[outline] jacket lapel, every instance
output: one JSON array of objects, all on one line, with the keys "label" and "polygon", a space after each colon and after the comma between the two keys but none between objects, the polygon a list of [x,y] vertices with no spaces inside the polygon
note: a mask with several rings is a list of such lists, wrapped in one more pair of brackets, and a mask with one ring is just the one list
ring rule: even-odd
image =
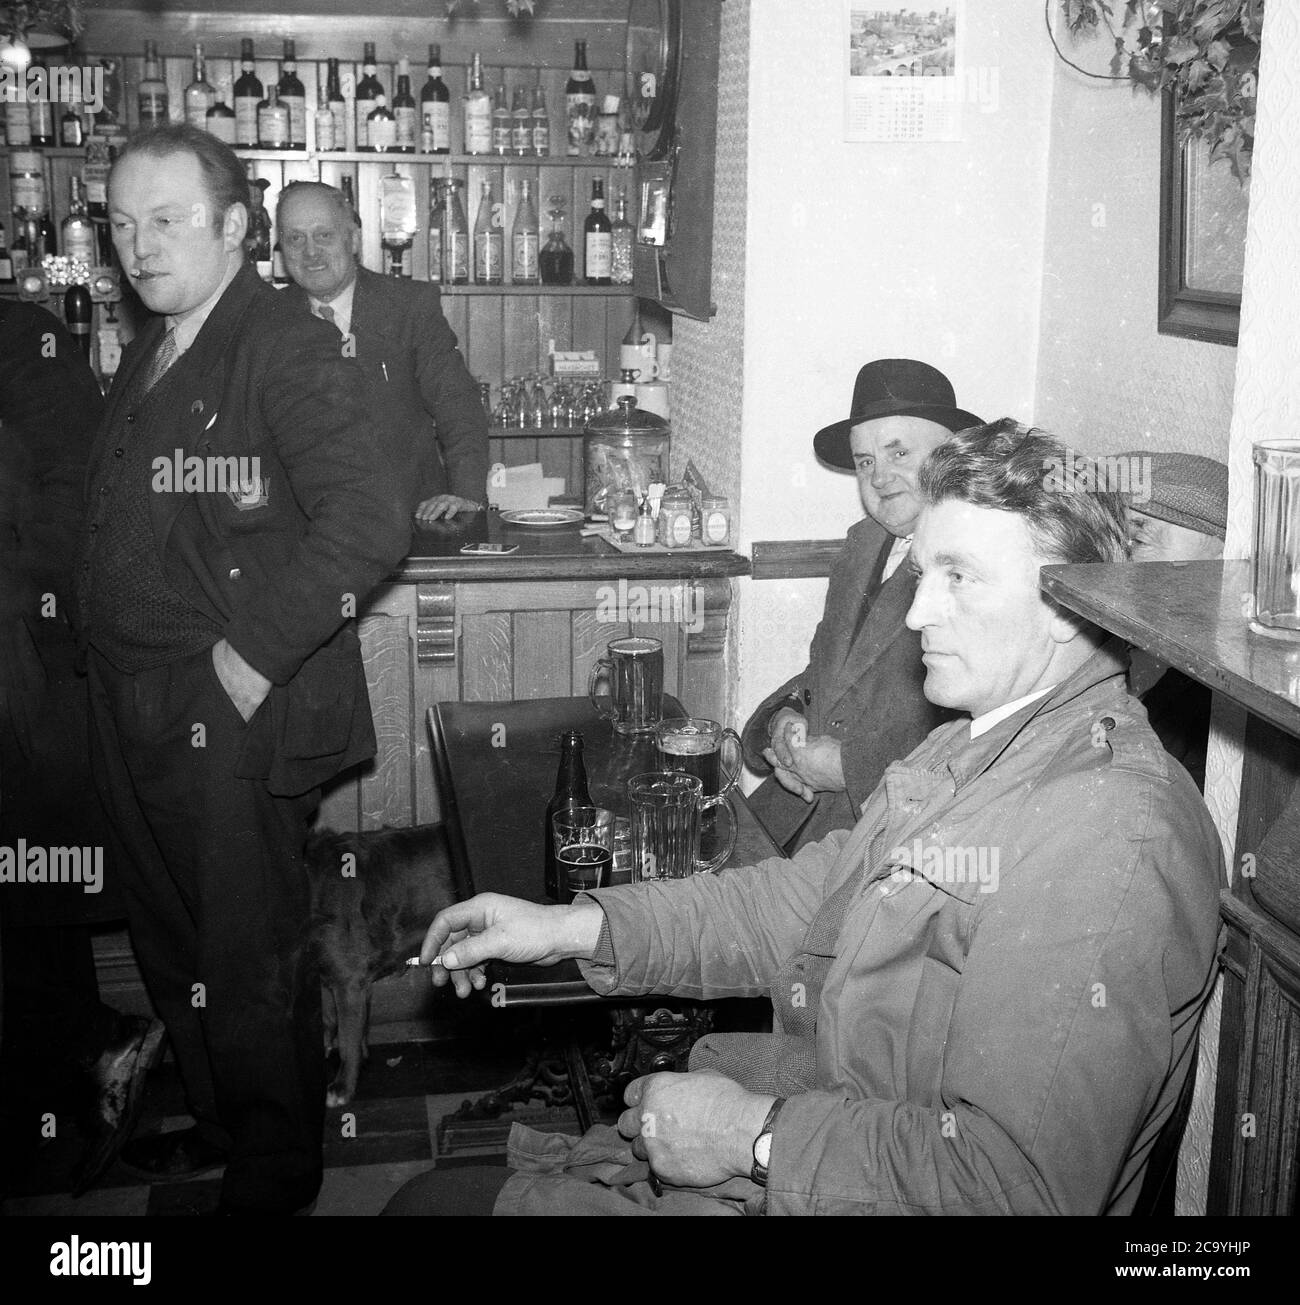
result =
[{"label": "jacket lapel", "polygon": [[[860,619],[858,628],[836,681],[834,699],[830,705],[831,713],[841,699],[853,691],[871,665],[907,630],[903,621],[915,594],[915,579],[904,559],[887,581],[866,598],[867,607],[866,616]],[[883,569],[883,560],[878,563],[877,576]],[[887,555],[892,539],[882,552]]]},{"label": "jacket lapel", "polygon": [[384,307],[383,278],[359,266],[354,294],[351,325],[359,356],[363,351],[372,353],[390,338],[390,323],[389,316]]}]

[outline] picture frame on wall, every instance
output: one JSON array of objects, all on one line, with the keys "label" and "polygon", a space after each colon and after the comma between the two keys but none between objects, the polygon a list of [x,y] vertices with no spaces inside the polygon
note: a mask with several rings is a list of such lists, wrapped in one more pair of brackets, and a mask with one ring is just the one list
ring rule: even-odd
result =
[{"label": "picture frame on wall", "polygon": [[1235,346],[1238,337],[1244,265],[1248,194],[1226,160],[1210,161],[1209,144],[1195,139],[1180,147],[1177,140],[1174,92],[1165,93],[1162,108],[1162,122],[1158,332],[1163,334]]}]

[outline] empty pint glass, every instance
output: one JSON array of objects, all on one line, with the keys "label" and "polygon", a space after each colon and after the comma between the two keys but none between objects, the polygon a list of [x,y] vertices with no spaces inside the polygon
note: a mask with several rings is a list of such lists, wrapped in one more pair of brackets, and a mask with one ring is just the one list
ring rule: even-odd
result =
[{"label": "empty pint glass", "polygon": [[681,772],[649,772],[633,777],[627,784],[632,831],[633,881],[638,882],[657,879],[682,879],[699,872],[714,872],[731,856],[736,840],[735,812],[725,801],[720,809],[725,810],[729,819],[728,833],[722,848],[711,860],[699,858],[700,816],[704,801],[701,780]]},{"label": "empty pint glass", "polygon": [[1300,639],[1300,440],[1277,440],[1255,444],[1252,453],[1255,471],[1254,492],[1254,544],[1252,558],[1253,614],[1249,622],[1251,630],[1274,637]]},{"label": "empty pint glass", "polygon": [[[646,637],[627,637],[611,641],[607,647],[607,655],[594,663],[589,680],[589,696],[596,711],[611,722],[618,733],[626,735],[646,734],[654,731],[662,716],[663,677],[664,669],[662,641]],[[596,697],[597,686],[602,679],[608,680],[609,710],[603,710]]]}]

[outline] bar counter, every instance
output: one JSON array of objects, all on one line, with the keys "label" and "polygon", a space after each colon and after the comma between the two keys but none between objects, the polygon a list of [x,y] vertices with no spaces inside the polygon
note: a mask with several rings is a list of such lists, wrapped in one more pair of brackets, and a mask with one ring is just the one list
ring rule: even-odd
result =
[{"label": "bar counter", "polygon": [[[591,669],[611,639],[632,634],[660,639],[664,646],[664,690],[682,700],[694,714],[723,719],[726,709],[726,649],[735,577],[750,573],[748,560],[727,549],[624,553],[596,536],[583,538],[578,527],[519,528],[505,524],[497,512],[482,512],[415,527],[409,555],[357,614],[379,749],[375,761],[342,777],[324,797],[320,823],[339,830],[429,822],[440,818],[426,721],[428,709],[439,702],[515,701],[585,695]],[[518,543],[517,551],[502,557],[468,557],[459,551],[466,542]]]}]

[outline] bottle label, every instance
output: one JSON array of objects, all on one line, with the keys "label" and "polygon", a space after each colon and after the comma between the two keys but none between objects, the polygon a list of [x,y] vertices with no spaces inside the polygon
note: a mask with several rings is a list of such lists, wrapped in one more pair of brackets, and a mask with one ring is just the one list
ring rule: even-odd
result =
[{"label": "bottle label", "polygon": [[612,238],[610,232],[591,232],[586,234],[586,275],[588,279],[609,278],[612,274]]},{"label": "bottle label", "polygon": [[375,150],[383,150],[392,149],[396,143],[396,120],[388,118],[381,118],[368,123],[368,145]]},{"label": "bottle label", "polygon": [[499,233],[490,231],[476,234],[475,239],[475,281],[480,284],[496,284],[501,282],[503,274],[504,243]]},{"label": "bottle label", "polygon": [[396,119],[395,133],[396,143],[399,148],[407,148],[414,149],[416,138],[416,110],[412,107],[396,107],[394,111]]},{"label": "bottle label", "polygon": [[536,282],[539,274],[539,236],[537,232],[532,231],[514,234],[513,241],[512,278],[516,282]]},{"label": "bottle label", "polygon": [[168,119],[167,93],[165,89],[160,91],[141,91],[138,100],[139,120],[141,127],[149,127],[167,124]]},{"label": "bottle label", "polygon": [[359,151],[368,148],[368,126],[367,117],[373,106],[373,101],[357,99],[355,103],[356,147]]},{"label": "bottle label", "polygon": [[447,281],[454,283],[467,281],[469,273],[469,241],[467,232],[456,232],[451,234],[448,240],[446,252],[446,263]]},{"label": "bottle label", "polygon": [[63,252],[70,259],[81,260],[88,268],[96,264],[94,229],[88,226],[86,228],[74,227],[63,231],[64,247]]},{"label": "bottle label", "polygon": [[550,138],[549,123],[546,119],[534,120],[532,129],[533,151],[535,155],[544,157],[550,154]]},{"label": "bottle label", "polygon": [[729,532],[729,520],[727,514],[719,510],[712,510],[706,514],[703,526],[704,541],[715,545],[725,543]]},{"label": "bottle label", "polygon": [[428,234],[428,267],[427,278],[430,282],[439,283],[442,278],[442,232],[436,224],[431,223]]},{"label": "bottle label", "polygon": [[235,101],[235,132],[238,143],[245,146],[255,146],[258,139],[258,98],[249,96],[236,96]]},{"label": "bottle label", "polygon": [[337,150],[344,149],[347,137],[347,122],[346,105],[342,100],[329,102],[329,108],[334,120],[334,143],[330,148]]},{"label": "bottle label", "polygon": [[446,102],[429,101],[423,105],[424,129],[430,136],[428,148],[432,152],[449,151],[451,142],[450,133],[450,105]]},{"label": "bottle label", "polygon": [[288,130],[288,118],[282,106],[278,106],[260,110],[258,116],[259,135],[261,144],[267,148],[283,148],[287,144]]},{"label": "bottle label", "polygon": [[580,153],[580,148],[591,143],[595,135],[596,99],[594,93],[568,93],[566,98],[569,144],[569,154]]},{"label": "bottle label", "polygon": [[494,153],[505,154],[510,151],[512,138],[512,125],[508,122],[504,124],[494,123],[492,130],[492,149]]},{"label": "bottle label", "polygon": [[14,280],[14,275],[12,261],[7,252],[0,255],[0,281],[10,281]]},{"label": "bottle label", "polygon": [[306,105],[305,96],[296,96],[281,97],[279,101],[288,110],[289,130],[289,140],[292,145],[296,146],[300,145],[305,146],[306,140]]},{"label": "bottle label", "polygon": [[43,175],[20,174],[10,173],[11,202],[14,209],[31,214],[40,214],[47,211],[46,189]]},{"label": "bottle label", "polygon": [[12,147],[29,145],[31,140],[30,125],[30,116],[25,98],[10,100],[6,106],[6,135],[8,145]]},{"label": "bottle label", "polygon": [[314,121],[316,137],[316,149],[320,151],[331,151],[337,148],[335,141],[336,120],[330,109],[315,113]]},{"label": "bottle label", "polygon": [[491,152],[492,142],[492,134],[490,102],[485,95],[476,100],[472,98],[466,102],[465,113],[465,149],[468,154],[485,154]]},{"label": "bottle label", "polygon": [[186,121],[188,125],[207,130],[207,111],[210,106],[206,99],[202,97],[197,98],[186,106]]},{"label": "bottle label", "polygon": [[233,145],[236,139],[236,134],[235,130],[236,124],[234,119],[226,116],[212,116],[207,119],[206,125],[211,134],[225,143]]},{"label": "bottle label", "polygon": [[512,133],[512,148],[517,155],[526,155],[532,147],[532,133],[531,118],[525,118],[521,120],[516,118]]}]

